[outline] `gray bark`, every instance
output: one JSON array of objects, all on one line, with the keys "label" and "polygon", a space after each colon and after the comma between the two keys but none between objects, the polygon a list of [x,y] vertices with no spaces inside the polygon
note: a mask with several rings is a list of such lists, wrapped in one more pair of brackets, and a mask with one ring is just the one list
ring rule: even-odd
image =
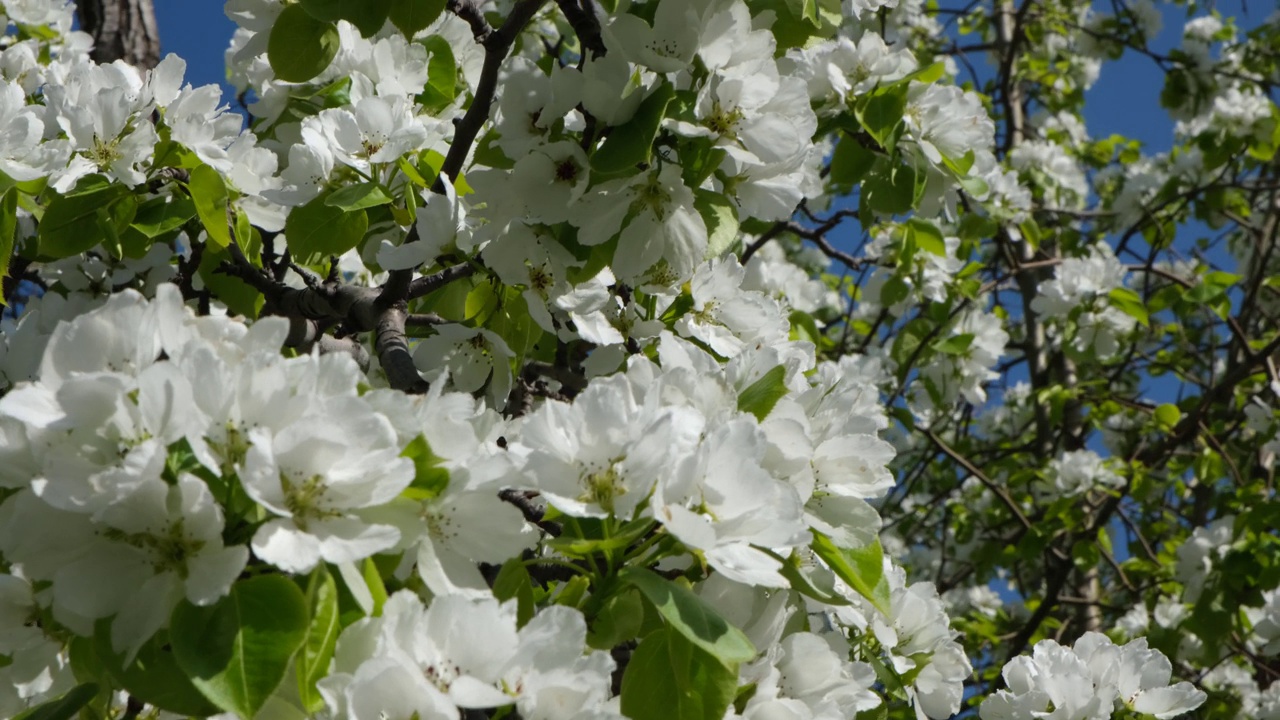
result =
[{"label": "gray bark", "polygon": [[160,42],[153,4],[153,0],[79,0],[77,4],[81,28],[94,38],[94,49],[90,55],[96,62],[105,63],[122,60],[141,69],[152,69],[160,60]]}]

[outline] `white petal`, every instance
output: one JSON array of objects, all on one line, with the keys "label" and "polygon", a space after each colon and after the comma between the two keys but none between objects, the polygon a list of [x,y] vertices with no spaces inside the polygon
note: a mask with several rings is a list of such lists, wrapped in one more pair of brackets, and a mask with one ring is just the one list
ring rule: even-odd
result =
[{"label": "white petal", "polygon": [[400,533],[397,528],[387,525],[370,525],[356,518],[334,518],[311,522],[309,526],[319,541],[319,550],[322,557],[328,562],[335,563],[352,561],[362,559],[392,547],[399,541]]},{"label": "white petal", "polygon": [[313,535],[301,531],[288,520],[279,519],[270,521],[257,530],[251,544],[254,554],[259,558],[287,572],[296,573],[308,572],[316,566],[320,560],[320,541]]},{"label": "white petal", "polygon": [[202,606],[211,604],[229,593],[231,585],[243,570],[247,562],[249,553],[248,548],[240,545],[201,552],[189,561],[189,574],[185,581],[186,598],[194,604]]}]

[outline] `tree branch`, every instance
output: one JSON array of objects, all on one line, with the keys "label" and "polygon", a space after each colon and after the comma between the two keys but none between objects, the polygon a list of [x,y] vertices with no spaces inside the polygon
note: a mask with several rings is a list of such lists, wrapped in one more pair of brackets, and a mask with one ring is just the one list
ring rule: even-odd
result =
[{"label": "tree branch", "polygon": [[79,0],[77,6],[81,29],[93,37],[94,45],[91,56],[97,63],[109,63],[119,59],[142,70],[155,67],[160,59],[160,42],[152,0]]},{"label": "tree branch", "polygon": [[[475,5],[467,0],[451,0],[448,7],[471,25],[474,37],[485,47],[485,56],[479,82],[472,103],[461,120],[457,122],[453,141],[432,190],[443,195],[443,182],[450,182],[456,179],[480,130],[488,119],[497,87],[498,76],[501,66],[517,37],[546,0],[519,0],[502,26],[496,31],[490,31]],[[412,269],[394,270],[383,287],[381,303],[389,305],[409,298]],[[405,242],[417,241],[416,229],[411,231]]]},{"label": "tree branch", "polygon": [[592,0],[581,0],[582,5],[578,5],[578,0],[556,0],[558,6],[577,36],[582,47],[584,59],[588,50],[593,58],[603,57],[607,51],[601,36],[601,29],[593,10]]}]

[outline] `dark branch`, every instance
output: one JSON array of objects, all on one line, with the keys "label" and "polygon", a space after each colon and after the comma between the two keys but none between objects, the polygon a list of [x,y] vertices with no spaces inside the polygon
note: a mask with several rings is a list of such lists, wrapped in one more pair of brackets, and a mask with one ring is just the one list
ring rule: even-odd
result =
[{"label": "dark branch", "polygon": [[586,51],[590,51],[592,59],[604,56],[607,51],[602,39],[600,26],[594,13],[591,0],[582,0],[580,5],[577,0],[556,0],[558,6],[578,37],[585,58]]},{"label": "dark branch", "polygon": [[[546,0],[519,0],[507,19],[497,31],[491,31],[472,2],[468,0],[450,0],[448,8],[470,24],[477,41],[485,46],[485,57],[479,82],[471,105],[463,117],[456,125],[454,138],[436,181],[433,190],[443,195],[443,183],[456,180],[476,138],[488,118],[497,87],[499,70],[516,38]],[[392,271],[382,290],[382,304],[389,305],[411,297],[410,279],[413,269]],[[416,227],[406,238],[405,243],[417,241]]]},{"label": "dark branch", "polygon": [[412,281],[408,290],[408,300],[422,297],[454,281],[474,274],[476,270],[474,266],[464,263],[449,267],[434,274],[417,278]]}]

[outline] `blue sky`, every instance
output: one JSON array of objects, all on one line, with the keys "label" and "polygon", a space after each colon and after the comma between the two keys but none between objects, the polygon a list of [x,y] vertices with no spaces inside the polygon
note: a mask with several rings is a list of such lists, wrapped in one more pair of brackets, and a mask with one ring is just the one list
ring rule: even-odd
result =
[{"label": "blue sky", "polygon": [[[222,82],[225,77],[224,52],[236,26],[224,13],[222,0],[154,0],[161,41],[162,54],[174,53],[184,58],[188,63],[187,80],[194,86]],[[233,92],[230,87],[224,86],[224,93]]]},{"label": "blue sky", "polygon": [[[1087,94],[1086,124],[1092,137],[1104,137],[1116,133],[1139,139],[1152,151],[1167,150],[1172,143],[1172,124],[1159,105],[1159,95],[1163,82],[1163,73],[1151,59],[1130,52],[1118,62],[1106,65],[1099,80]],[[177,53],[188,61],[188,81],[194,85],[223,82],[225,77],[223,55],[235,26],[225,15],[221,0],[155,0],[163,53]],[[1215,5],[1224,16],[1236,16],[1240,27],[1254,27],[1268,15],[1267,3],[1243,0],[1222,0]],[[1177,46],[1185,16],[1185,8],[1163,4],[1164,27],[1153,46],[1163,52]],[[224,84],[229,103],[232,89]]]}]

